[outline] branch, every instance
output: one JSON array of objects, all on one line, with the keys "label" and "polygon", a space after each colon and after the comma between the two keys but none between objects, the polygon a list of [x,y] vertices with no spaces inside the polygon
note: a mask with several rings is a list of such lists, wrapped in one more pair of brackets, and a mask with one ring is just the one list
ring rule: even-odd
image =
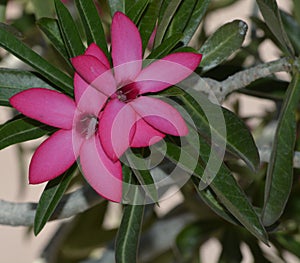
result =
[{"label": "branch", "polygon": [[275,73],[283,71],[288,72],[292,70],[292,66],[290,58],[283,58],[278,60],[258,65],[248,69],[239,72],[229,77],[225,80],[220,82],[209,78],[202,78],[203,82],[198,85],[197,89],[202,92],[203,92],[209,96],[213,93],[221,103],[228,94],[234,91],[245,87],[256,80],[263,78]]},{"label": "branch", "polygon": [[[80,189],[73,192],[64,196],[54,212],[50,220],[60,219],[67,218],[73,216],[90,208],[102,202],[104,199],[97,194],[90,186],[85,186]],[[4,225],[17,226],[29,226],[33,225],[37,204],[38,203],[16,203],[0,200],[0,224]]]}]

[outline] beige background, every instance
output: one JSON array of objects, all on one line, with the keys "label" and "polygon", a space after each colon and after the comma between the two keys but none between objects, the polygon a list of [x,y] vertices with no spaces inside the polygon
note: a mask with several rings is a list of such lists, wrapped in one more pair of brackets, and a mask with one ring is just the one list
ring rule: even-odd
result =
[{"label": "beige background", "polygon": [[[37,257],[47,242],[49,235],[56,229],[56,223],[49,223],[38,237],[34,237],[31,231],[24,227],[18,227],[0,226],[0,263],[21,263],[40,262]],[[0,165],[1,169],[0,182],[0,199],[21,202],[36,202],[45,185],[33,186],[27,185],[27,175],[20,175],[18,172],[16,152],[16,148],[12,146],[8,148],[0,151]],[[217,28],[227,22],[237,19],[248,21],[247,17],[251,14],[253,6],[254,0],[242,0],[232,8],[216,12],[209,18],[211,23],[207,23],[208,28],[208,32],[212,32]],[[262,100],[256,100],[250,99],[244,96],[242,102],[242,109],[245,116],[274,106],[271,102]],[[214,263],[220,251],[220,246],[215,240],[211,240],[201,251],[204,262]],[[264,57],[266,61],[278,58],[278,51],[269,44],[267,42],[264,46]],[[6,108],[0,107],[0,124],[9,118],[9,113]],[[279,5],[288,11],[291,5],[291,0],[280,0]],[[180,200],[180,197],[161,204],[161,209],[167,209],[174,204],[174,200]],[[244,263],[252,261],[247,252],[247,248],[243,246],[243,251],[245,255]],[[290,257],[286,260],[291,263],[295,263],[300,261],[294,258]],[[10,63],[13,68],[18,62],[13,59]],[[10,14],[17,13],[17,9],[13,10],[11,5],[10,10]],[[28,167],[29,155],[26,164]],[[266,248],[269,252],[271,250]]]}]

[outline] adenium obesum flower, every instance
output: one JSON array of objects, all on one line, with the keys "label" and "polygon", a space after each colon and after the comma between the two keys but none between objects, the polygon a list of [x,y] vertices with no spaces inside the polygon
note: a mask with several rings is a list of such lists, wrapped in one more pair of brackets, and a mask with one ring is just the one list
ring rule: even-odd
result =
[{"label": "adenium obesum flower", "polygon": [[108,199],[117,202],[122,202],[122,169],[119,157],[125,152],[128,147],[145,147],[157,142],[167,134],[178,136],[183,136],[187,134],[188,130],[184,120],[176,109],[161,100],[148,95],[163,90],[179,82],[189,76],[200,63],[201,55],[193,53],[174,53],[152,63],[146,67],[142,69],[142,47],[141,40],[138,30],[132,21],[122,13],[118,12],[113,17],[111,29],[113,69],[105,53],[95,44],[91,44],[83,55],[73,58],[72,63],[75,69],[74,82],[74,100],[60,92],[43,88],[32,88],[21,92],[13,96],[10,100],[11,105],[25,115],[29,117],[59,129],[39,146],[32,157],[29,170],[29,183],[36,184],[51,180],[63,173],[79,158],[82,173],[88,182],[99,194]]},{"label": "adenium obesum flower", "polygon": [[94,50],[94,55],[86,54],[73,58],[72,63],[76,71],[75,78],[88,83],[96,89],[107,96],[108,101],[99,118],[99,137],[104,150],[111,160],[116,161],[124,152],[129,147],[143,147],[155,143],[163,138],[167,134],[178,136],[183,136],[187,134],[188,130],[184,120],[176,109],[161,100],[146,95],[163,90],[179,82],[189,76],[200,63],[202,55],[194,53],[183,52],[171,54],[159,60],[155,61],[145,68],[142,68],[142,41],[138,30],[134,23],[121,12],[117,12],[113,17],[111,29],[113,71],[109,70],[110,65],[104,53],[94,44],[89,47]]}]

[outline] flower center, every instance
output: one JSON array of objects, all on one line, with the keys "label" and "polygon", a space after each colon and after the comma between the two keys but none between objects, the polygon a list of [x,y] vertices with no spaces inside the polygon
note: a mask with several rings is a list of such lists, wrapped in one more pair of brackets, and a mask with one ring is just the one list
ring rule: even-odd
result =
[{"label": "flower center", "polygon": [[98,118],[92,114],[81,114],[76,124],[76,130],[86,139],[88,139],[92,137],[95,133],[97,129],[98,125]]},{"label": "flower center", "polygon": [[124,86],[118,89],[115,94],[116,94],[116,97],[121,101],[126,103],[131,101],[135,99],[138,95],[138,91],[135,87],[135,83],[131,83],[129,84]]}]

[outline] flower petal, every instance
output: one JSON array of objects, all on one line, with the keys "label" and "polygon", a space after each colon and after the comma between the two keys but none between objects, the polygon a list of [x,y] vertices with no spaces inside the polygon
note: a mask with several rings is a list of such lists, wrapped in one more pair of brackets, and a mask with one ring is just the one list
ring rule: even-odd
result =
[{"label": "flower petal", "polygon": [[85,141],[82,146],[80,150],[80,161],[82,170],[84,176],[88,182],[96,191],[98,193],[107,199],[116,202],[121,202],[122,198],[122,169],[121,165],[119,161],[113,162],[109,159],[103,150],[99,141],[97,137],[93,136],[93,137]]},{"label": "flower petal", "polygon": [[142,119],[141,119],[136,122],[136,128],[132,141],[130,145],[132,147],[144,147],[152,145],[158,142],[164,138],[166,135],[162,133],[155,129]]},{"label": "flower petal", "polygon": [[108,96],[112,95],[116,90],[116,85],[115,80],[112,73],[110,69],[109,69],[95,57],[90,55],[82,55],[71,59],[73,65],[76,71],[80,76],[82,78],[88,83],[104,94]]},{"label": "flower petal", "polygon": [[200,54],[184,52],[179,52],[177,53],[171,54],[161,59],[154,62],[142,70],[135,80],[136,86],[139,90],[139,94],[142,94],[150,92],[157,92],[165,89],[183,80],[193,73],[201,61],[202,55]]},{"label": "flower petal", "polygon": [[180,114],[175,108],[161,100],[145,96],[141,96],[134,100],[130,103],[133,108],[145,121],[156,129],[164,133],[173,135],[178,136],[184,136],[188,134],[188,129],[184,120]]},{"label": "flower petal", "polygon": [[71,98],[59,92],[52,90],[41,88],[32,88],[23,91],[17,94],[10,98],[10,102],[13,107],[23,114],[31,118],[52,126],[59,128],[67,129],[71,129],[73,120],[74,113],[76,108],[75,103]]},{"label": "flower petal", "polygon": [[126,150],[129,146],[133,136],[134,132],[131,132],[134,126],[136,119],[136,114],[130,105],[122,102],[117,99],[114,99],[108,102],[103,112],[99,118],[99,134],[100,140],[104,150],[109,157],[115,162]]},{"label": "flower petal", "polygon": [[[135,24],[126,16],[120,12],[116,12],[113,18],[112,23],[111,29],[112,45],[112,57],[114,68],[115,76],[118,84],[127,84],[135,78],[141,70],[142,66],[142,44],[140,35],[138,30]],[[126,65],[119,66],[123,64]]]},{"label": "flower petal", "polygon": [[35,152],[32,158],[29,169],[29,182],[32,184],[36,184],[51,180],[62,174],[64,172],[75,162],[76,158],[73,150],[72,143],[72,130],[59,130],[52,135],[39,146]]},{"label": "flower petal", "polygon": [[76,73],[75,72],[74,79],[74,91],[76,104],[79,110],[79,111],[92,114],[96,116],[98,116],[99,111],[100,111],[108,98],[107,96],[100,92],[90,85],[85,81]]},{"label": "flower petal", "polygon": [[84,54],[86,55],[90,55],[95,57],[108,69],[110,68],[110,64],[105,54],[97,44],[93,43],[92,43],[87,49]]}]

